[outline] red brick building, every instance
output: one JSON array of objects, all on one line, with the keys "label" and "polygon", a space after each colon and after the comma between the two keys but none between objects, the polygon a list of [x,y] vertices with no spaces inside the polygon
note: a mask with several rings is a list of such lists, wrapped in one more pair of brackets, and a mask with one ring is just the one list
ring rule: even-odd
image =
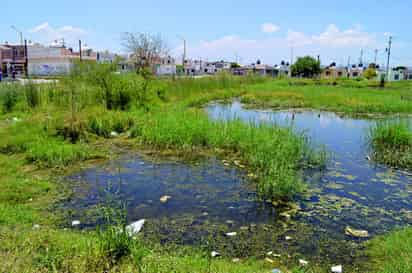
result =
[{"label": "red brick building", "polygon": [[23,45],[11,45],[5,44],[0,46],[0,68],[2,71],[4,76],[11,75],[14,71],[17,75],[24,74],[25,69],[26,65],[25,48]]}]

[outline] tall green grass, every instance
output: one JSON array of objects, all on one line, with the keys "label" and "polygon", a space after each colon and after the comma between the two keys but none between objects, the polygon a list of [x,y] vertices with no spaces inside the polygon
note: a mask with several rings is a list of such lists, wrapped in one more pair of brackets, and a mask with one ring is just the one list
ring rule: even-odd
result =
[{"label": "tall green grass", "polygon": [[378,113],[412,113],[412,83],[408,82],[392,83],[383,89],[362,84],[357,85],[352,82],[337,85],[319,84],[312,80],[272,80],[260,84],[250,85],[246,87],[242,96],[242,102],[249,104],[253,104],[258,107],[287,108],[308,108],[349,113],[353,114]]},{"label": "tall green grass", "polygon": [[412,123],[409,121],[394,121],[390,122],[380,122],[370,128],[369,137],[369,141],[373,154],[373,158],[377,161],[391,166],[412,169]]},{"label": "tall green grass", "polygon": [[367,253],[370,259],[370,265],[369,272],[384,273],[403,273],[412,272],[412,228],[404,228],[404,229],[393,232],[387,235],[377,237],[367,244]]},{"label": "tall green grass", "polygon": [[90,152],[87,147],[82,144],[71,144],[66,142],[62,139],[53,136],[51,132],[40,124],[33,123],[26,121],[25,121],[12,124],[5,128],[0,128],[0,136],[2,140],[0,143],[0,152],[4,154],[10,154],[23,153],[28,162],[33,162],[44,167],[63,167],[75,162],[82,161],[88,158],[92,157],[93,153]]},{"label": "tall green grass", "polygon": [[239,155],[259,177],[258,189],[263,197],[290,199],[303,190],[305,186],[301,178],[300,171],[306,167],[315,165],[319,166],[324,163],[324,157],[312,149],[304,136],[296,135],[291,128],[281,128],[276,126],[264,124],[246,124],[238,120],[234,121],[210,121],[202,111],[193,110],[187,111],[180,109],[173,109],[166,111],[159,111],[150,115],[148,119],[136,126],[133,131],[133,136],[140,136],[144,143],[161,148],[191,149],[196,148],[219,148]]}]

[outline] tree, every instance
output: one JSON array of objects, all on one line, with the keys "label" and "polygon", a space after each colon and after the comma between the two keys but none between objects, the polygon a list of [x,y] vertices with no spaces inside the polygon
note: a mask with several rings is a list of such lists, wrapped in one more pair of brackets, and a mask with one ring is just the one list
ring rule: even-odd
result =
[{"label": "tree", "polygon": [[311,77],[315,76],[319,74],[321,70],[320,67],[320,62],[316,60],[316,59],[310,56],[306,56],[304,57],[299,57],[295,63],[291,66],[292,74],[294,76]]},{"label": "tree", "polygon": [[375,68],[371,68],[371,67],[367,69],[366,69],[363,74],[366,79],[370,80],[376,77],[377,75],[376,69]]},{"label": "tree", "polygon": [[146,68],[153,64],[156,60],[168,54],[168,48],[165,42],[160,35],[147,34],[143,33],[131,33],[127,32],[123,34],[123,39],[122,45],[130,55],[136,66],[139,71],[142,68]]}]

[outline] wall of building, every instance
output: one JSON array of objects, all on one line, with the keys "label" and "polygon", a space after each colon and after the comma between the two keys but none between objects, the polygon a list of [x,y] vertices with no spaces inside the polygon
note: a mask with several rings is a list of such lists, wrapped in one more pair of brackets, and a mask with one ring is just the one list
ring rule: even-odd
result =
[{"label": "wall of building", "polygon": [[34,76],[48,76],[61,75],[69,73],[72,66],[72,64],[67,58],[66,60],[62,59],[49,59],[45,60],[30,60],[28,66],[28,71],[29,75]]}]

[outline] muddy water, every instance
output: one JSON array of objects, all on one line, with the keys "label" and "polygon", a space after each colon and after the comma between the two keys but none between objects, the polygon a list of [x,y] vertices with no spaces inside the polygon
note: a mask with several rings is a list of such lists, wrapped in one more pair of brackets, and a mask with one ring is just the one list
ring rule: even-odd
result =
[{"label": "muddy water", "polygon": [[[326,264],[339,263],[350,266],[354,263],[361,240],[344,234],[345,226],[366,230],[373,236],[412,223],[412,177],[408,173],[378,166],[367,159],[368,151],[366,143],[367,128],[376,121],[341,117],[331,113],[306,111],[293,113],[289,111],[280,112],[245,110],[239,102],[227,105],[210,105],[207,110],[211,117],[217,119],[229,119],[238,118],[248,122],[270,122],[285,126],[292,126],[299,132],[304,131],[317,144],[325,145],[331,156],[326,171],[304,175],[310,190],[297,201],[300,211],[290,218],[270,205],[257,199],[254,185],[248,181],[244,172],[215,158],[210,158],[189,162],[181,162],[171,159],[158,159],[129,154],[118,160],[96,166],[69,177],[73,184],[74,191],[73,198],[64,206],[70,208],[75,219],[80,218],[84,227],[93,226],[100,221],[93,209],[109,200],[126,202],[129,222],[143,218],[148,219],[142,235],[150,240],[183,244],[209,244],[210,248],[231,257],[257,256],[262,258],[268,250],[281,255],[281,261],[295,264],[298,258]],[[172,197],[163,204],[160,198],[166,195]],[[235,237],[224,236],[228,232],[237,232]]]}]

